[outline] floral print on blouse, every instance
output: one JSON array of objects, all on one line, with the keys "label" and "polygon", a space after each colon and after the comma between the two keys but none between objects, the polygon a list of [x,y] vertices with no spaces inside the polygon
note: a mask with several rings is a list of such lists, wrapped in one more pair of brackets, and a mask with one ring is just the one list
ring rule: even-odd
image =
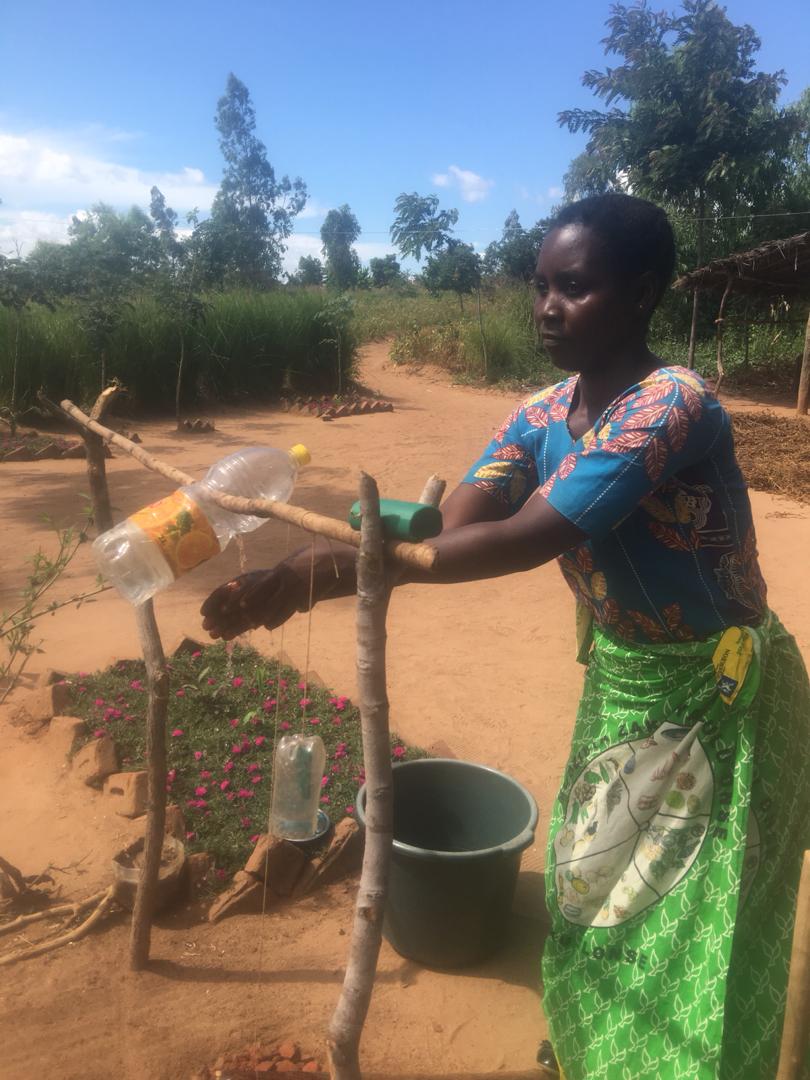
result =
[{"label": "floral print on blouse", "polygon": [[657,643],[702,639],[733,625],[756,625],[766,611],[766,588],[759,569],[750,500],[736,460],[729,416],[697,374],[678,365],[659,369],[618,396],[583,437],[574,441],[566,424],[578,381],[575,376],[530,396],[506,420],[464,480],[502,501],[515,513],[535,491],[588,536],[588,540],[559,558],[560,566],[577,599],[592,611],[596,624],[624,639]]}]

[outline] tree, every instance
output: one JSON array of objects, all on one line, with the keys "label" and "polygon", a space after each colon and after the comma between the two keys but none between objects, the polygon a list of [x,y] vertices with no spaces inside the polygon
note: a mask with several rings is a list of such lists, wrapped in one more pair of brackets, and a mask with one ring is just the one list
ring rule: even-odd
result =
[{"label": "tree", "polygon": [[[157,187],[152,187],[150,213],[156,224],[164,259],[154,279],[154,290],[159,303],[170,315],[172,325],[179,337],[179,345],[175,391],[175,417],[178,430],[181,430],[181,395],[188,340],[205,313],[207,306],[200,293],[199,250],[194,243],[184,247],[176,236],[177,214],[167,206],[164,197]],[[187,223],[193,227],[198,223],[197,210],[187,214]]]},{"label": "tree", "polygon": [[461,309],[463,311],[463,296],[476,290],[480,284],[481,274],[481,261],[472,246],[451,237],[439,252],[430,256],[422,275],[426,288],[433,294],[443,291],[454,291],[458,296]]},{"label": "tree", "polygon": [[371,258],[369,262],[369,269],[373,287],[378,288],[398,284],[403,278],[400,265],[394,254],[389,254],[383,257]]},{"label": "tree", "polygon": [[324,268],[321,260],[314,256],[310,256],[304,255],[299,260],[297,273],[291,275],[289,280],[293,284],[307,286],[311,286],[315,285],[319,286],[323,284],[325,276]]},{"label": "tree", "polygon": [[22,324],[23,314],[31,303],[49,303],[31,267],[21,258],[6,258],[0,254],[0,304],[10,309],[14,315],[14,336],[12,350],[11,379],[7,406],[0,410],[0,414],[5,414],[12,436],[16,435],[17,425],[17,388]]},{"label": "tree", "polygon": [[438,211],[439,201],[437,196],[433,195],[422,197],[415,192],[410,194],[403,193],[396,199],[395,208],[396,217],[390,231],[391,238],[403,257],[411,256],[419,262],[424,251],[429,254],[439,250],[447,245],[459,215],[456,209]]},{"label": "tree", "polygon": [[540,247],[544,237],[547,226],[546,222],[540,221],[529,230],[524,229],[516,211],[512,210],[505,221],[501,239],[488,245],[484,256],[483,267],[486,273],[516,281],[527,282],[531,280],[534,272]]},{"label": "tree", "polygon": [[[610,32],[603,42],[606,54],[616,54],[624,60],[618,67],[586,72],[581,81],[609,106],[606,111],[575,109],[559,113],[559,122],[573,132],[584,130],[589,136],[585,154],[578,159],[568,185],[618,187],[667,204],[698,218],[696,262],[702,264],[705,257],[705,220],[709,211],[730,211],[734,206],[748,205],[783,173],[786,154],[795,120],[775,105],[785,79],[782,71],[770,74],[755,71],[755,57],[761,42],[749,25],[735,26],[712,0],[684,0],[682,15],[651,11],[644,3],[633,7],[614,3],[607,25]],[[697,316],[696,292],[690,347],[690,364],[694,357],[694,332]]]},{"label": "tree", "polygon": [[290,235],[294,218],[305,206],[307,195],[306,185],[299,177],[292,181],[285,175],[278,181],[274,169],[267,158],[266,146],[255,136],[256,118],[248,89],[232,72],[228,78],[225,94],[219,99],[215,120],[225,165],[222,181],[213,203],[210,218],[200,226],[202,244],[211,277],[218,280],[228,277],[253,283],[262,283],[277,279],[280,273],[285,239]]},{"label": "tree", "polygon": [[329,210],[320,231],[325,258],[327,283],[341,291],[345,290],[357,284],[360,267],[359,257],[351,246],[361,234],[359,222],[347,204],[343,204],[340,208]]}]

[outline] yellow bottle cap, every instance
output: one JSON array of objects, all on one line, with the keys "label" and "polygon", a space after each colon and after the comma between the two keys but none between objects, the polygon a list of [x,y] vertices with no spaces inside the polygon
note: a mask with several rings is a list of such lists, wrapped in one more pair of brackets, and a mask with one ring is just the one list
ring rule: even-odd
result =
[{"label": "yellow bottle cap", "polygon": [[308,449],[303,444],[296,444],[290,448],[289,453],[295,460],[299,466],[301,466],[309,464],[311,460],[311,455]]}]

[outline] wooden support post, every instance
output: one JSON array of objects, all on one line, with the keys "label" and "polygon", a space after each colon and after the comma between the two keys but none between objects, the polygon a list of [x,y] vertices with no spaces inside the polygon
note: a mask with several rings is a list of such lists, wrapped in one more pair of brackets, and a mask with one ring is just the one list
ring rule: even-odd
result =
[{"label": "wooden support post", "polygon": [[145,758],[147,767],[148,796],[143,865],[137,887],[130,936],[130,969],[137,972],[147,966],[149,958],[152,915],[154,911],[164,837],[166,802],[166,722],[168,707],[169,679],[162,645],[154,613],[153,603],[151,599],[135,608],[140,641],[146,665],[148,696]]},{"label": "wooden support post", "polygon": [[714,393],[719,394],[720,388],[725,374],[723,362],[723,353],[724,321],[726,302],[732,288],[733,283],[733,279],[730,275],[723,293],[717,319],[715,320],[717,329],[716,331],[717,347],[716,358],[717,376],[717,380]]},{"label": "wooden support post", "polygon": [[777,1080],[799,1080],[805,1076],[804,1067],[810,1041],[810,851],[805,851],[799,886],[791,956],[786,1010],[784,1022]]},{"label": "wooden support post", "polygon": [[810,407],[810,311],[807,322],[802,362],[800,373],[797,406],[797,414],[805,417]]},{"label": "wooden support post", "polygon": [[359,1044],[372,993],[382,933],[393,832],[393,801],[385,659],[386,635],[385,622],[389,596],[386,580],[382,527],[377,486],[372,477],[362,473],[360,488],[361,522],[361,545],[357,562],[357,665],[367,799],[365,847],[348,963],[340,997],[329,1027],[327,1049],[332,1080],[360,1080]]},{"label": "wooden support post", "polygon": [[[327,1049],[332,1080],[360,1080],[359,1044],[372,993],[382,935],[382,923],[386,904],[393,832],[393,796],[385,657],[387,635],[385,623],[390,595],[379,511],[379,497],[374,480],[363,473],[361,484],[361,544],[357,566],[357,660],[366,783],[366,833],[364,855],[348,964],[341,994],[329,1027]],[[425,484],[419,502],[438,507],[447,484],[444,480],[433,474]]]}]

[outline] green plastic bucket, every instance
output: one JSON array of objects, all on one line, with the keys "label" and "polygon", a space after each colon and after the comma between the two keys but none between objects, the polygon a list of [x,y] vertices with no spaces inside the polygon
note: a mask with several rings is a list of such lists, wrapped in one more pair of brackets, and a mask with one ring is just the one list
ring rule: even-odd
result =
[{"label": "green plastic bucket", "polygon": [[[383,933],[397,952],[426,966],[450,969],[478,962],[496,951],[505,939],[523,849],[532,845],[539,812],[531,794],[512,778],[490,767],[451,759],[425,759],[393,765],[394,835],[389,891]],[[357,796],[357,814],[365,827],[365,784]]]}]

